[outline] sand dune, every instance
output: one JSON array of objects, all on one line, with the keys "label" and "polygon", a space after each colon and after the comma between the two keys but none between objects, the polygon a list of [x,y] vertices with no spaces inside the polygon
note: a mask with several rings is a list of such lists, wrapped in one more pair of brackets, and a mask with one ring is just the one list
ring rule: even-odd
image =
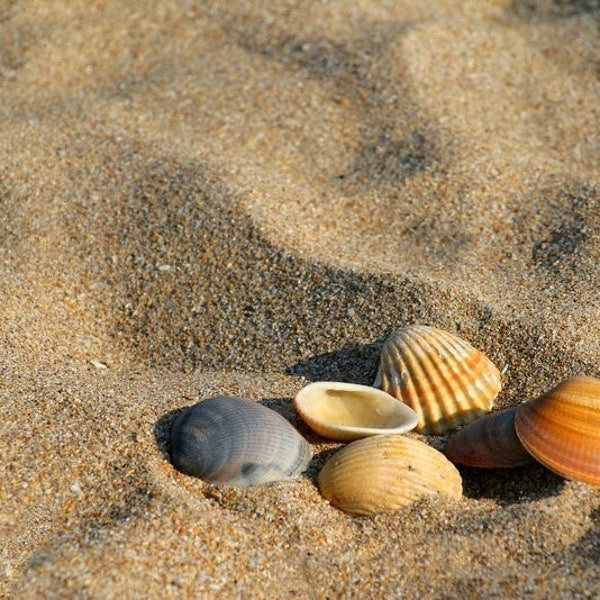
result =
[{"label": "sand dune", "polygon": [[[498,407],[516,405],[578,372],[600,377],[600,269],[600,8],[597,2],[311,2],[181,2],[5,2],[0,8],[0,435],[0,594],[9,597],[443,597],[584,596],[598,589],[600,495],[594,487],[563,480],[537,464],[501,473],[462,469],[465,497],[461,502],[433,498],[393,513],[364,519],[347,517],[322,499],[314,482],[321,465],[339,445],[316,438],[296,416],[290,400],[308,380],[331,379],[372,383],[383,339],[400,324],[424,323],[452,330],[486,352],[505,374]],[[219,488],[177,473],[168,462],[168,431],[178,409],[219,393],[260,401],[285,415],[311,442],[316,457],[299,480],[243,490]]]}]

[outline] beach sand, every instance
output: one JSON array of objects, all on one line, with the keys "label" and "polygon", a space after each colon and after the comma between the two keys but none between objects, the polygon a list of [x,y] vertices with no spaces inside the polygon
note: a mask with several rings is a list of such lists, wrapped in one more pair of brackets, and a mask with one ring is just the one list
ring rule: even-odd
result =
[{"label": "beach sand", "polygon": [[[383,339],[396,328],[409,323],[430,324],[460,335],[485,352],[504,373],[499,409],[533,398],[572,374],[600,375],[600,4],[596,1],[433,2],[315,1],[251,2],[3,0],[0,17],[0,597],[30,598],[347,597],[586,597],[600,593],[600,493],[593,486],[564,480],[538,464],[502,472],[462,468],[464,499],[427,498],[391,513],[355,519],[330,506],[319,494],[315,479],[324,461],[341,445],[314,436],[295,414],[291,399],[308,381],[326,379],[372,384]],[[263,403],[287,417],[311,443],[316,457],[298,480],[240,490],[214,486],[176,472],[167,458],[169,426],[179,409],[214,395],[235,395]]]}]

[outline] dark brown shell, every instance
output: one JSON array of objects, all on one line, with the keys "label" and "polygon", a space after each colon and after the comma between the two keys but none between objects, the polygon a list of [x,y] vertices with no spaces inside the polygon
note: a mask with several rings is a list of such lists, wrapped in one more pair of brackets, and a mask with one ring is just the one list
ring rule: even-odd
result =
[{"label": "dark brown shell", "polygon": [[516,433],[514,423],[516,406],[489,414],[466,426],[450,437],[444,449],[444,453],[450,461],[467,466],[487,468],[511,468],[534,462],[533,458],[522,445]]}]

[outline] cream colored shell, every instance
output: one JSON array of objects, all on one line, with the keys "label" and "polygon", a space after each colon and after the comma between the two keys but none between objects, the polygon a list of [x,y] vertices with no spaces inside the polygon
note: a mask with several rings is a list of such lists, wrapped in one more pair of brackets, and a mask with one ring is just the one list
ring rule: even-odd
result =
[{"label": "cream colored shell", "polygon": [[522,404],[517,407],[515,422],[516,431],[525,448],[539,461],[551,470],[566,478],[585,482],[600,486],[600,379],[584,376],[577,376],[564,381],[548,392],[534,400]]},{"label": "cream colored shell", "polygon": [[318,477],[318,483],[321,494],[334,506],[349,514],[363,516],[396,509],[411,503],[424,495],[442,493],[459,500],[462,495],[462,481],[459,472],[445,456],[433,448],[418,440],[398,435],[378,435],[353,442],[339,451],[325,464]]},{"label": "cream colored shell", "polygon": [[403,433],[414,429],[417,423],[417,415],[411,408],[379,389],[363,385],[339,382],[314,382],[301,389],[295,399],[295,407],[298,413],[311,429],[321,436],[338,441],[350,441],[373,435],[385,433]]},{"label": "cream colored shell", "polygon": [[464,340],[445,331],[431,327],[413,325],[404,327],[392,333],[383,345],[380,364],[374,386],[380,388],[413,408],[419,417],[417,431],[424,434],[442,434],[459,426],[470,423],[490,411],[501,386],[501,374],[494,364],[480,351]]}]

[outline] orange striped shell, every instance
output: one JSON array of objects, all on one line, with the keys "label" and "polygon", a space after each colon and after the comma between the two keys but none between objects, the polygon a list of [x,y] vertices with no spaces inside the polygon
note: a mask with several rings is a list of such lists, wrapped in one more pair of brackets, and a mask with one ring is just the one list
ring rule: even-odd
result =
[{"label": "orange striped shell", "polygon": [[554,388],[536,399],[517,406],[515,421],[516,432],[525,448],[540,462],[551,470],[565,478],[600,485],[600,380],[585,376],[576,376],[562,382]]},{"label": "orange striped shell", "polygon": [[365,516],[396,509],[409,504],[424,495],[442,493],[456,499],[462,498],[462,480],[458,471],[444,455],[421,441],[399,435],[377,435],[352,442],[339,451],[325,464],[318,477],[318,483],[321,494],[334,506],[352,515]]},{"label": "orange striped shell", "polygon": [[399,329],[392,333],[383,345],[380,365],[374,385],[412,407],[420,418],[416,430],[424,434],[442,434],[459,426],[468,424],[490,411],[501,386],[501,374],[494,364],[480,351],[464,340],[445,331],[427,326],[411,325]]}]

